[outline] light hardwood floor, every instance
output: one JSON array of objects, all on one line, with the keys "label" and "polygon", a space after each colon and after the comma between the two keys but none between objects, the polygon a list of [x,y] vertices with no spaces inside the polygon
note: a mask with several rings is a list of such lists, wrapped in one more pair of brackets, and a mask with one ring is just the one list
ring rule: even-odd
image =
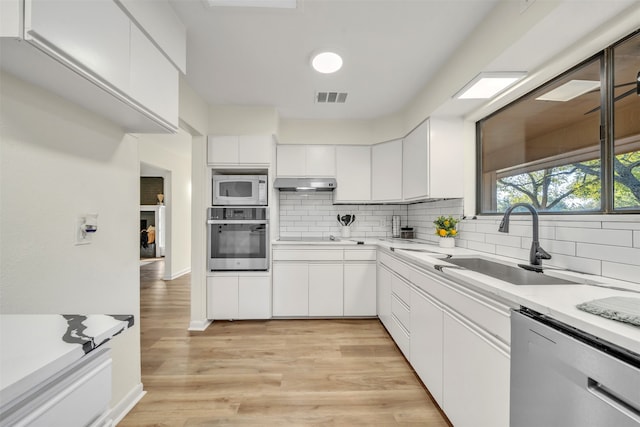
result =
[{"label": "light hardwood floor", "polygon": [[173,281],[162,281],[162,261],[141,267],[141,302],[142,380],[147,394],[118,426],[140,426],[398,426],[403,425],[450,426],[378,320],[287,320],[215,322],[204,332],[188,332],[189,314],[189,275]]}]

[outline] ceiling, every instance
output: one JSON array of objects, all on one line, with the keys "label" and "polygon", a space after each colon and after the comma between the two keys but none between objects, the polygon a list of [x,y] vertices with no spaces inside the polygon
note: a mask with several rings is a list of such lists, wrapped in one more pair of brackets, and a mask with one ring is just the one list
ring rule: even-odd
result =
[{"label": "ceiling", "polygon": [[[284,9],[249,7],[210,7],[202,0],[168,0],[187,29],[187,83],[210,105],[274,106],[282,118],[301,119],[369,119],[386,116],[399,110],[410,102],[491,12],[500,0],[297,0],[297,9]],[[533,70],[630,5],[635,0],[566,0],[522,38],[513,42],[510,48],[489,62],[485,71],[510,70]],[[330,49],[342,54],[344,61],[343,68],[335,74],[323,75],[312,70],[310,63],[312,53],[320,49]],[[451,100],[441,107],[442,114],[466,114],[482,102]],[[315,93],[319,91],[348,92],[345,104],[315,104]],[[507,0],[532,3],[536,0]]]}]

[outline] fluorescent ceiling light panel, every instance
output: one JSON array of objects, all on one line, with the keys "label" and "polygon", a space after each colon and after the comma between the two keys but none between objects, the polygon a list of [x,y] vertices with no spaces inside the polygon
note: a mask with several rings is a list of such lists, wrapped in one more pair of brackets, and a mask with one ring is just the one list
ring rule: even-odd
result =
[{"label": "fluorescent ceiling light panel", "polygon": [[341,57],[337,53],[325,51],[314,55],[312,59],[312,67],[317,71],[321,73],[326,74],[333,73],[337,71],[342,67],[343,61]]},{"label": "fluorescent ceiling light panel", "polygon": [[517,82],[525,76],[526,72],[483,72],[478,75],[453,96],[454,98],[461,99],[487,99],[491,98]]},{"label": "fluorescent ceiling light panel", "polygon": [[536,98],[536,100],[547,101],[565,102],[578,97],[586,93],[600,88],[600,81],[582,80],[572,80]]},{"label": "fluorescent ceiling light panel", "polygon": [[297,6],[297,0],[203,0],[206,6],[211,7],[216,7],[220,6],[227,7],[249,7],[272,8],[284,8],[295,9]]}]

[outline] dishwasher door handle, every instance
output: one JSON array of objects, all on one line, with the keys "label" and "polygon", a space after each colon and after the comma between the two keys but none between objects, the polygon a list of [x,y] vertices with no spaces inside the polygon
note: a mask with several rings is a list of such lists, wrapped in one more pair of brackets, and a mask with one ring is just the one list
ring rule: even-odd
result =
[{"label": "dishwasher door handle", "polygon": [[589,377],[587,383],[588,391],[617,410],[626,414],[638,423],[640,423],[640,409],[634,403],[630,402],[622,396],[619,395],[599,382]]}]

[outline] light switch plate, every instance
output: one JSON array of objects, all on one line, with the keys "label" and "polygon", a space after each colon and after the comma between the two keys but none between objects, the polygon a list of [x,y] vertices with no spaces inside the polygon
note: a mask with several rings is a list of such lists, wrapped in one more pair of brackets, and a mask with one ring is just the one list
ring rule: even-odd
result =
[{"label": "light switch plate", "polygon": [[83,231],[86,220],[86,215],[79,215],[76,220],[75,225],[75,245],[84,245],[91,244],[92,235],[91,233],[87,233]]}]

